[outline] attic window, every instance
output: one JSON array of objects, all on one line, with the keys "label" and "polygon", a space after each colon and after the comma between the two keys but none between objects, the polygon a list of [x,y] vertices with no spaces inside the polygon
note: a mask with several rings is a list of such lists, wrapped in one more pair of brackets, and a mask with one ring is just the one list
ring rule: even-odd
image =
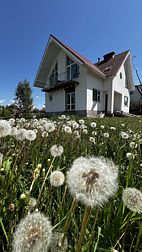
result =
[{"label": "attic window", "polygon": [[112,66],[109,66],[105,68],[104,71],[105,72],[109,71],[110,69],[111,71]]},{"label": "attic window", "polygon": [[128,106],[128,97],[126,96],[124,96],[124,105],[127,106]]},{"label": "attic window", "polygon": [[122,72],[120,72],[120,79],[122,79]]}]

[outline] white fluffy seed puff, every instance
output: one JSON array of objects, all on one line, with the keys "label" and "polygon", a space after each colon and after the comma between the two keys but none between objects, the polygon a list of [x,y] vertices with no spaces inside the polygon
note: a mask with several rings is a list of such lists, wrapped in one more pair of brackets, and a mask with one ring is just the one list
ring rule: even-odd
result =
[{"label": "white fluffy seed puff", "polygon": [[34,212],[28,215],[22,220],[20,222],[17,226],[14,234],[13,245],[13,252],[47,252],[51,241],[51,226],[49,221],[47,217],[45,217],[42,213],[38,212]]},{"label": "white fluffy seed puff", "polygon": [[142,195],[141,191],[138,190],[134,188],[125,188],[127,189],[123,190],[122,200],[123,200],[124,205],[128,206],[126,207],[128,208],[133,212],[142,213]]},{"label": "white fluffy seed puff", "polygon": [[118,184],[117,186],[118,169],[113,162],[102,157],[91,157],[93,158],[80,157],[75,160],[67,175],[67,181],[70,191],[76,198],[78,200],[84,204],[91,207],[102,206],[117,190]]},{"label": "white fluffy seed puff", "polygon": [[59,145],[54,145],[50,148],[50,152],[53,157],[61,156],[63,153],[63,146]]},{"label": "white fluffy seed puff", "polygon": [[62,185],[63,185],[64,181],[65,181],[65,177],[63,173],[61,171],[55,170],[57,171],[53,171],[50,176],[50,182],[51,186],[58,187]]}]

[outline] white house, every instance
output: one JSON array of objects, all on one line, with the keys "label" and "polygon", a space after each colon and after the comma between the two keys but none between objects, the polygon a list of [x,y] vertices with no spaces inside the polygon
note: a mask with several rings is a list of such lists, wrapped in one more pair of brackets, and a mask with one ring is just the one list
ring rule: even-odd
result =
[{"label": "white house", "polygon": [[113,52],[106,54],[102,61],[98,57],[98,61],[95,65],[52,35],[50,35],[49,40],[42,59],[33,86],[41,88],[45,93],[46,112],[49,114],[59,114],[67,112],[83,115],[91,116],[103,112],[107,114],[113,114],[118,111],[122,113],[129,113],[130,96],[129,91],[134,89],[131,61],[130,55],[130,51],[126,51],[117,55]]}]

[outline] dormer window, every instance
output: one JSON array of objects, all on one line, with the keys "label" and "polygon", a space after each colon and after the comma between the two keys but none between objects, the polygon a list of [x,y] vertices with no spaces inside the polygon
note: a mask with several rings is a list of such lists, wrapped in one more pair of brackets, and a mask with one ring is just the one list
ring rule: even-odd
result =
[{"label": "dormer window", "polygon": [[120,79],[122,79],[122,72],[120,72]]},{"label": "dormer window", "polygon": [[50,85],[50,86],[54,86],[57,82],[58,78],[58,63],[56,63],[53,69],[49,79]]},{"label": "dormer window", "polygon": [[67,56],[66,60],[67,72],[67,80],[72,80],[78,77],[79,75],[79,68],[78,64],[77,64],[71,59]]},{"label": "dormer window", "polygon": [[112,66],[111,65],[107,67],[104,69],[104,72],[107,72],[112,69]]}]

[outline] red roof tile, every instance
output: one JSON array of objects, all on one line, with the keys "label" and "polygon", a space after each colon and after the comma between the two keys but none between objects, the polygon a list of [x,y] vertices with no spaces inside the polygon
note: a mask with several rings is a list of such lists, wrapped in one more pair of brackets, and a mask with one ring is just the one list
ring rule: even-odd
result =
[{"label": "red roof tile", "polygon": [[64,43],[62,42],[52,35],[51,35],[55,40],[68,50],[80,60],[85,64],[97,72],[101,75],[105,77],[107,77],[111,76],[116,75],[116,74],[121,66],[126,57],[129,53],[130,51],[128,50],[117,55],[115,55],[110,59],[106,61],[104,61],[104,60],[94,64],[85,58],[77,52]]},{"label": "red roof tile", "polygon": [[111,76],[116,75],[116,74],[130,51],[129,50],[124,52],[123,52],[117,55],[113,55],[115,56],[113,57],[107,61],[100,61],[100,62],[95,64],[106,76],[107,77]]}]

